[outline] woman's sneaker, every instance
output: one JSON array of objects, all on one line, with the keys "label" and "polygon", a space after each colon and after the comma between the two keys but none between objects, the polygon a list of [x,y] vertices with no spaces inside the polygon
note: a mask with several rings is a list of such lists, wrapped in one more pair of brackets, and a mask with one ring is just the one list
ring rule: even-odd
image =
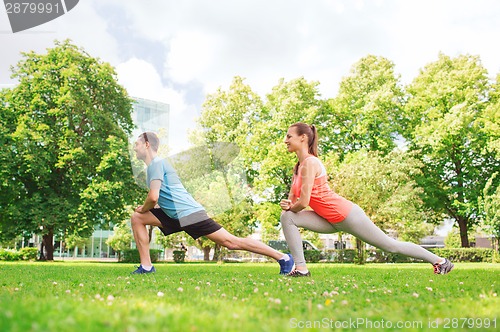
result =
[{"label": "woman's sneaker", "polygon": [[434,274],[446,274],[450,272],[454,267],[454,264],[452,263],[447,259],[445,259],[445,262],[441,264],[437,263],[433,265],[434,270]]},{"label": "woman's sneaker", "polygon": [[305,273],[300,272],[300,271],[296,269],[286,275],[288,277],[310,277],[311,275],[312,274],[308,271]]}]

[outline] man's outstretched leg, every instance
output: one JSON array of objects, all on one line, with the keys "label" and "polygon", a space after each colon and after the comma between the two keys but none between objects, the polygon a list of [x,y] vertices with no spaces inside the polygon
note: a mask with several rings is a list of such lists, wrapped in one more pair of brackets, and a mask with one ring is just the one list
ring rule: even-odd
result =
[{"label": "man's outstretched leg", "polygon": [[280,265],[280,274],[288,274],[294,269],[294,260],[290,254],[286,255],[257,240],[248,237],[246,238],[240,238],[233,235],[223,228],[210,234],[206,235],[212,241],[231,250],[244,250],[274,258]]}]

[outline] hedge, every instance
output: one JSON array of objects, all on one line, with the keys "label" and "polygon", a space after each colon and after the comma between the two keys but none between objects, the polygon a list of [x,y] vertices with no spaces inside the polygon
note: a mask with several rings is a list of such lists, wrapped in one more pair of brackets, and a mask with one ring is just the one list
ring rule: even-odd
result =
[{"label": "hedge", "polygon": [[451,249],[443,248],[434,248],[430,250],[437,255],[443,257],[447,258],[451,261],[462,262],[494,262],[495,253],[493,249],[483,248],[449,248]]},{"label": "hedge", "polygon": [[1,249],[0,247],[0,260],[10,261],[27,260],[36,260],[38,255],[38,249],[36,248],[30,247],[27,247],[23,248],[19,249],[21,250],[7,249]]},{"label": "hedge", "polygon": [[[121,262],[128,263],[139,263],[140,261],[140,257],[139,253],[137,249],[128,249],[122,251],[121,260]],[[152,263],[153,263],[157,262],[162,251],[157,249],[150,249],[150,254]]]},{"label": "hedge", "polygon": [[[498,260],[493,249],[483,248],[452,248],[448,249],[442,248],[432,248],[430,251],[441,257],[447,258],[453,262],[494,262]],[[421,262],[419,260],[399,254],[391,253],[378,249],[374,250],[367,250],[366,255],[368,263],[398,263]],[[326,250],[324,254],[326,262],[345,263],[352,263],[356,260],[357,250],[353,249],[335,249],[335,250]]]}]

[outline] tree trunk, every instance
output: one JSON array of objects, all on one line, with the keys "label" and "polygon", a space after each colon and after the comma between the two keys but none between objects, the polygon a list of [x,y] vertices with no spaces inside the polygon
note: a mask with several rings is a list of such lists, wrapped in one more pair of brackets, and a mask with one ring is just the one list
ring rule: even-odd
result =
[{"label": "tree trunk", "polygon": [[210,253],[211,247],[207,246],[208,247],[203,247],[204,257],[204,261],[209,261],[210,259]]},{"label": "tree trunk", "polygon": [[468,238],[467,223],[467,219],[465,218],[458,218],[457,221],[459,226],[461,242],[461,246],[465,248],[471,247],[470,246],[469,240]]},{"label": "tree trunk", "polygon": [[151,243],[152,238],[152,234],[154,226],[149,226],[148,233],[149,239],[149,243]]},{"label": "tree trunk", "polygon": [[51,229],[50,228],[48,234],[44,234],[43,236],[42,245],[46,252],[45,259],[45,260],[49,261],[53,261],[53,254],[54,250],[53,239],[53,230]]},{"label": "tree trunk", "polygon": [[221,249],[220,245],[216,244],[215,243],[214,252],[213,259],[211,260],[215,261],[219,261],[219,259],[221,255]]},{"label": "tree trunk", "polygon": [[363,265],[365,262],[365,243],[359,239],[357,237],[356,239],[357,257],[357,264]]}]

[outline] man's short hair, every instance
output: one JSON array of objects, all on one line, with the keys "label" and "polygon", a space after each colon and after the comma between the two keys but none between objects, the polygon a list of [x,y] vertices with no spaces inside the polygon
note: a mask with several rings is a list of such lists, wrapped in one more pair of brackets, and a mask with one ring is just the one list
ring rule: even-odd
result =
[{"label": "man's short hair", "polygon": [[153,151],[157,152],[159,147],[159,139],[157,135],[153,132],[145,132],[140,135],[139,136],[140,140],[141,138],[143,142],[149,142],[150,145],[153,150]]}]

